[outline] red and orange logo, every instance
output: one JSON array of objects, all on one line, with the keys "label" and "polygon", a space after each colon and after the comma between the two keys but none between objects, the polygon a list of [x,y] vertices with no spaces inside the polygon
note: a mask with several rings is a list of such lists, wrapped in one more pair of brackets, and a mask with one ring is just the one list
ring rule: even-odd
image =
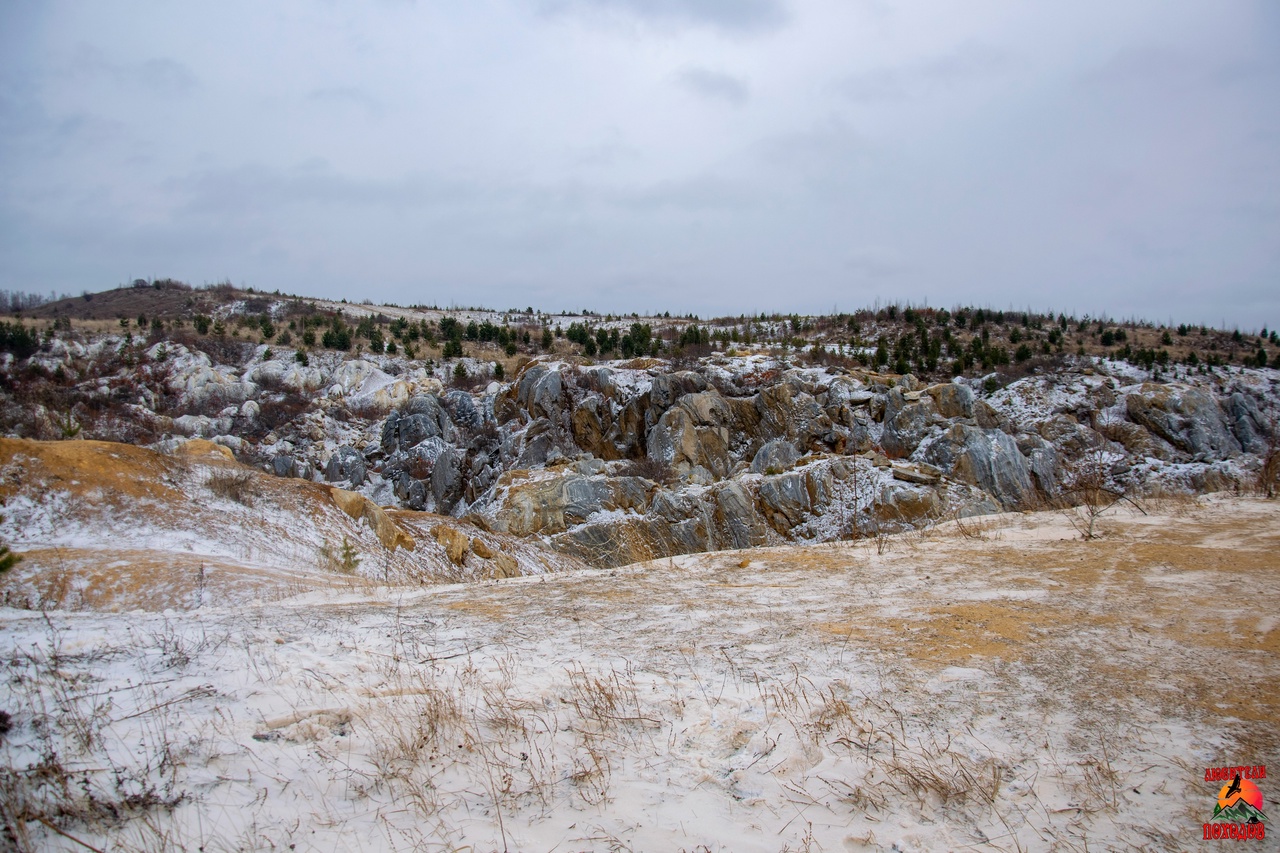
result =
[{"label": "red and orange logo", "polygon": [[1265,766],[1219,767],[1206,770],[1205,781],[1224,782],[1218,792],[1217,803],[1210,821],[1203,826],[1204,839],[1226,838],[1243,840],[1265,838],[1265,825],[1267,818],[1263,810],[1263,794],[1254,780],[1265,779]]}]

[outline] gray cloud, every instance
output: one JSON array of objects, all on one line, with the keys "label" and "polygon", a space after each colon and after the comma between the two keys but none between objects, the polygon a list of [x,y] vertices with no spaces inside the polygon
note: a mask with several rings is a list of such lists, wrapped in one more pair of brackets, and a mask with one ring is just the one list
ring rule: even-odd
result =
[{"label": "gray cloud", "polygon": [[750,93],[747,84],[738,78],[727,74],[700,67],[690,67],[682,71],[676,79],[686,89],[704,98],[724,101],[736,106],[742,105],[749,99]]},{"label": "gray cloud", "polygon": [[917,62],[890,67],[883,67],[846,76],[835,83],[835,89],[850,100],[858,102],[895,101],[928,96],[954,87],[1001,76],[1016,68],[1019,64],[1015,55],[1005,50],[982,44],[969,44],[944,55]]},{"label": "gray cloud", "polygon": [[729,32],[745,33],[775,30],[784,25],[790,16],[781,0],[543,0],[540,7],[544,13],[554,16],[568,14],[622,14],[641,20],[659,24],[672,23],[704,25]]},{"label": "gray cloud", "polygon": [[82,44],[69,71],[79,79],[108,79],[119,85],[132,87],[165,97],[180,97],[189,95],[199,87],[199,80],[188,66],[174,59],[165,57],[150,58],[139,61],[120,62],[109,60],[100,48]]},{"label": "gray cloud", "polygon": [[383,114],[384,110],[381,102],[362,88],[351,86],[329,86],[314,89],[308,93],[306,97],[308,101],[318,104],[331,107],[340,107],[344,106],[355,107],[372,116],[379,116]]},{"label": "gray cloud", "polygon": [[839,0],[517,0],[484,5],[384,2],[353,7],[302,0],[177,4],[0,4],[0,288],[80,293],[139,276],[170,275],[197,283],[225,278],[270,290],[398,301],[687,312],[825,311],[883,300],[1011,305],[1252,325],[1280,324],[1280,159],[1280,14],[1271,0],[1211,7],[1193,0],[1080,0],[1073,4],[884,6]]}]

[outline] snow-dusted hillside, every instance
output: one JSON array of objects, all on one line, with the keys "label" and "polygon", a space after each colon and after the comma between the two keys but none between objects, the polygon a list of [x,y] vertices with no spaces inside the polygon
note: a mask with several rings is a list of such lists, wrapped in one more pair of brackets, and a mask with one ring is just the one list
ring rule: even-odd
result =
[{"label": "snow-dusted hillside", "polygon": [[271,603],[159,613],[2,612],[0,706],[9,714],[0,752],[0,806],[10,847],[47,850],[721,850],[725,851],[1198,849],[1219,785],[1202,781],[1204,767],[1263,763],[1280,745],[1276,708],[1280,513],[1274,501],[1175,501],[1106,516],[1104,538],[1083,543],[1059,513],[1001,515],[860,543],[685,556],[631,567],[429,588],[310,593]]}]

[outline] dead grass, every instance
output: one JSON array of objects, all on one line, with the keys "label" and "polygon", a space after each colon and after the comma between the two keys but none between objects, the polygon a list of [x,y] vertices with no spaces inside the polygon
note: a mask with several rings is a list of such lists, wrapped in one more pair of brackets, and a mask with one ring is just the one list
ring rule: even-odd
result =
[{"label": "dead grass", "polygon": [[[1211,501],[1172,522],[1117,512],[1107,539],[1082,542],[1056,513],[1001,518],[999,542],[940,530],[884,553],[851,544],[755,551],[745,567],[741,551],[665,560],[614,572],[590,572],[542,584],[494,584],[442,591],[413,605],[257,611],[232,636],[261,635],[241,653],[264,692],[324,662],[325,650],[310,645],[333,631],[345,642],[376,638],[349,686],[319,671],[321,701],[298,701],[255,722],[255,770],[266,755],[329,755],[330,787],[363,812],[386,808],[387,823],[461,845],[462,814],[473,848],[516,849],[514,828],[567,818],[591,850],[632,835],[602,817],[627,808],[642,782],[671,787],[675,800],[715,796],[777,832],[776,849],[834,849],[841,839],[875,836],[890,844],[897,824],[914,821],[917,847],[939,842],[931,827],[981,828],[987,843],[948,835],[947,846],[971,843],[1005,849],[1071,849],[1148,844],[1177,849],[1179,836],[1146,810],[1170,799],[1154,782],[1185,790],[1166,768],[1167,731],[1185,727],[1227,753],[1261,757],[1274,752],[1280,630],[1269,603],[1280,591],[1280,507],[1260,501]],[[217,658],[216,641],[160,627],[140,634],[153,666],[190,674]],[[88,712],[59,736],[97,750],[103,737]],[[57,824],[91,843],[103,837],[92,817]],[[478,814],[492,822],[494,842],[474,840]],[[368,633],[351,636],[351,626],[373,621]],[[1155,774],[1143,762],[1164,762]]]},{"label": "dead grass", "polygon": [[206,483],[207,488],[216,496],[233,501],[252,508],[256,491],[253,474],[246,471],[219,471],[210,476]]}]

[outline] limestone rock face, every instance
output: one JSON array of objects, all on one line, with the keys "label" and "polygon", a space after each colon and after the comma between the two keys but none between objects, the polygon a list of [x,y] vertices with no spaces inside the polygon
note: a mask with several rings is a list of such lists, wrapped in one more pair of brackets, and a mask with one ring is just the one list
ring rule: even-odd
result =
[{"label": "limestone rock face", "polygon": [[893,388],[886,397],[884,417],[884,426],[881,443],[886,453],[899,458],[910,457],[926,436],[932,431],[937,414],[932,397],[922,395],[916,402],[908,401],[901,388]]},{"label": "limestone rock face", "polygon": [[468,536],[450,525],[440,524],[433,531],[433,536],[445,550],[448,558],[454,565],[461,566],[465,564],[466,555],[470,551],[472,542]]},{"label": "limestone rock face", "polygon": [[415,550],[415,542],[386,512],[363,495],[329,486],[331,498],[335,505],[352,518],[365,520],[386,549],[394,551],[396,547],[402,547],[410,551]]},{"label": "limestone rock face", "polygon": [[933,400],[936,411],[942,417],[947,419],[958,418],[973,418],[974,394],[968,386],[953,382],[934,385],[926,388],[925,392]]},{"label": "limestone rock face", "polygon": [[995,498],[1008,510],[1029,504],[1035,494],[1027,463],[1012,437],[1000,430],[986,429],[958,423],[953,425],[925,450],[924,460],[959,480],[980,486]]},{"label": "limestone rock face", "polygon": [[682,473],[700,465],[718,479],[727,476],[731,467],[728,452],[730,412],[720,395],[695,394],[687,397],[677,406],[670,408],[650,431],[647,441],[649,455],[667,462]]},{"label": "limestone rock face", "polygon": [[358,487],[364,483],[367,473],[366,463],[362,454],[353,447],[345,445],[339,447],[330,458],[324,469],[325,479],[331,482],[350,480],[352,487]]},{"label": "limestone rock face", "polygon": [[[1060,498],[1064,469],[1093,451],[1106,450],[1126,469],[1140,459],[1216,467],[1175,472],[1195,491],[1239,479],[1242,466],[1231,457],[1265,448],[1273,414],[1264,382],[1246,378],[1221,394],[1212,386],[1150,384],[1127,388],[1088,371],[1028,377],[986,399],[962,380],[925,386],[913,377],[801,369],[742,376],[732,370],[661,372],[662,362],[610,368],[531,362],[505,391],[493,383],[483,396],[456,391],[416,394],[384,420],[379,443],[340,447],[325,464],[325,478],[359,484],[416,509],[465,514],[492,532],[534,537],[597,565],[615,565],[681,553],[742,547],[854,529],[866,534],[915,524],[943,513],[1029,508],[1042,498]],[[663,486],[639,477],[616,476],[628,470],[619,461],[647,459],[670,466]],[[366,368],[351,368],[344,382],[364,388],[383,379]],[[468,550],[485,561],[480,573],[495,573],[498,556],[485,557],[475,539]],[[303,458],[307,444],[283,441],[276,453]],[[214,429],[212,418],[179,426],[192,432]],[[281,459],[280,471],[299,472]]]},{"label": "limestone rock face", "polygon": [[1261,412],[1254,398],[1237,391],[1228,399],[1226,407],[1232,429],[1243,450],[1248,453],[1265,454],[1268,447],[1267,440],[1271,435],[1271,429],[1266,418]]},{"label": "limestone rock face", "polygon": [[830,471],[818,471],[810,469],[764,478],[759,485],[758,501],[762,516],[773,529],[784,535],[828,504],[832,486]]},{"label": "limestone rock face", "polygon": [[518,381],[514,389],[518,404],[533,418],[544,417],[555,423],[559,423],[566,407],[564,401],[565,391],[561,371],[551,370],[544,365],[536,364],[526,369]]},{"label": "limestone rock face", "polygon": [[1211,395],[1199,389],[1180,385],[1161,385],[1146,383],[1137,391],[1127,395],[1125,401],[1126,409],[1130,419],[1146,428],[1175,447],[1189,454],[1197,461],[1215,461],[1233,457],[1241,452],[1241,445],[1228,426],[1221,408]]},{"label": "limestone rock face", "polygon": [[547,535],[563,532],[569,527],[583,522],[596,512],[619,509],[644,511],[648,508],[653,484],[637,477],[587,477],[575,473],[552,479],[516,483],[510,486],[492,524],[493,529],[517,535],[539,533]]},{"label": "limestone rock face", "polygon": [[792,443],[784,439],[776,439],[763,445],[755,455],[750,466],[750,472],[760,474],[774,474],[784,472],[792,468],[800,457]]}]

